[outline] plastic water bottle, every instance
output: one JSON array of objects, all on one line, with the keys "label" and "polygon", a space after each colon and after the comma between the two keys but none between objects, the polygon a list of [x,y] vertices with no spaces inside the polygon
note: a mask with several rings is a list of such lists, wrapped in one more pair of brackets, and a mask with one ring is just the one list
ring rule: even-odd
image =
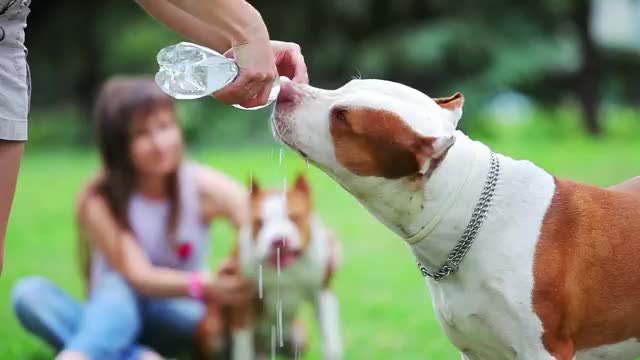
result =
[{"label": "plastic water bottle", "polygon": [[[161,49],[157,56],[157,60],[160,70],[156,73],[155,80],[159,87],[167,94],[177,99],[195,99],[208,96],[224,87],[235,80],[239,73],[239,67],[233,59],[227,58],[214,50],[195,44],[187,42],[183,42]],[[255,110],[268,106],[276,99],[280,88],[280,80],[276,78],[272,87],[268,102],[264,105],[251,108],[246,108],[239,105],[233,105],[240,109]]]}]

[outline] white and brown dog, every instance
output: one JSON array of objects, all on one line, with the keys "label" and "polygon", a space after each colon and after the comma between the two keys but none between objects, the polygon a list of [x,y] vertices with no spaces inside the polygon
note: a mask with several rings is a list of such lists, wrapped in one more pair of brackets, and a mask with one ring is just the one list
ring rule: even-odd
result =
[{"label": "white and brown dog", "polygon": [[334,92],[284,81],[282,85],[273,126],[276,136],[329,175],[354,196],[376,217],[409,244],[430,290],[434,310],[443,330],[465,359],[499,360],[504,359],[546,360],[633,359],[640,354],[640,277],[636,272],[640,267],[640,190],[623,191],[638,185],[638,179],[615,189],[604,189],[555,178],[529,161],[519,161],[494,153],[484,144],[470,139],[456,128],[462,113],[463,97],[459,93],[445,99],[433,99],[414,89],[397,83],[377,80],[354,80]]},{"label": "white and brown dog", "polygon": [[259,288],[254,303],[248,308],[244,306],[228,309],[220,309],[214,304],[210,304],[209,323],[205,320],[200,334],[206,353],[218,345],[208,343],[220,335],[214,330],[217,314],[226,313],[222,320],[227,322],[227,330],[230,334],[231,357],[235,360],[248,360],[268,358],[273,351],[288,358],[298,358],[306,348],[306,338],[302,324],[298,317],[303,304],[308,303],[313,305],[319,325],[323,358],[329,360],[338,360],[342,358],[343,349],[339,321],[338,301],[330,287],[332,279],[340,261],[340,247],[332,232],[323,224],[313,210],[310,188],[305,178],[301,175],[296,180],[294,185],[287,189],[261,189],[255,181],[251,182],[250,201],[251,223],[240,231],[239,238],[233,253],[237,260],[242,275],[251,278]]}]

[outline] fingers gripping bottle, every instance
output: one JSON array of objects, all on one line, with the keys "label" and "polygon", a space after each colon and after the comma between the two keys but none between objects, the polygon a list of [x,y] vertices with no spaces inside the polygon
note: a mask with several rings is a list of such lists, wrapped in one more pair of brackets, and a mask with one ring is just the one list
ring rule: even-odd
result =
[{"label": "fingers gripping bottle", "polygon": [[[155,76],[155,80],[159,87],[167,94],[177,99],[194,99],[209,96],[234,81],[239,76],[239,67],[233,59],[227,58],[214,50],[195,44],[187,42],[182,42],[161,49],[157,56],[157,61],[159,65],[159,69]],[[267,104],[251,108],[246,108],[239,105],[232,105],[238,108],[248,110],[254,110],[266,107],[276,100],[280,87],[280,82],[277,77],[272,86]]]}]

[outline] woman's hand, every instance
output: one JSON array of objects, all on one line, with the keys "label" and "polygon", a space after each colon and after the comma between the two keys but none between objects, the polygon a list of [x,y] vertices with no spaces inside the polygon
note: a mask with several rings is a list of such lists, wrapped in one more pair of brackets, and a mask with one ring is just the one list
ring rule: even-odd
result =
[{"label": "woman's hand", "polygon": [[230,256],[225,259],[222,262],[218,268],[217,271],[218,276],[227,275],[238,275],[239,273],[239,266],[238,262],[236,258],[232,256]]},{"label": "woman's hand", "polygon": [[308,74],[306,64],[299,45],[291,42],[271,41],[271,46],[274,53],[276,66],[279,76],[284,76],[290,79],[294,82],[308,84],[309,82]]},{"label": "woman's hand", "polygon": [[207,297],[214,299],[222,305],[236,305],[240,303],[247,303],[253,298],[255,291],[253,284],[251,282],[237,274],[231,275],[227,274],[223,274],[215,277],[209,285],[207,289]]},{"label": "woman's hand", "polygon": [[268,38],[252,40],[235,46],[225,54],[228,57],[234,57],[239,67],[239,74],[238,78],[224,88],[214,94],[214,98],[228,105],[237,104],[248,108],[266,104],[270,93],[273,82],[278,75],[273,52]]},{"label": "woman's hand", "polygon": [[300,46],[294,43],[264,39],[237,45],[223,55],[235,59],[240,68],[240,76],[233,82],[214,94],[215,98],[226,104],[238,104],[249,108],[266,104],[274,81],[277,76],[285,76],[298,83],[308,83],[309,79],[305,62],[301,52]]},{"label": "woman's hand", "polygon": [[247,1],[239,0],[196,1],[192,0],[136,0],[148,13],[175,31],[197,43],[221,52],[230,48],[227,55],[235,58],[240,68],[240,75],[235,81],[216,93],[214,97],[227,105],[236,104],[246,107],[253,107],[266,104],[274,80],[280,75],[288,77],[295,82],[308,83],[307,69],[298,44],[270,40],[267,28],[259,12]]}]

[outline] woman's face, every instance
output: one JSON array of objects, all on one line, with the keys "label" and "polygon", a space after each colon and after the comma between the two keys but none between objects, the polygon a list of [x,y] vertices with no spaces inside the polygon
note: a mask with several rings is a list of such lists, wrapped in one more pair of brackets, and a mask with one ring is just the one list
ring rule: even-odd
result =
[{"label": "woman's face", "polygon": [[167,176],[176,170],[181,160],[182,154],[182,139],[180,130],[176,123],[174,112],[168,108],[160,108],[153,111],[143,118],[132,121],[131,132],[130,157],[136,173],[141,176]]}]

